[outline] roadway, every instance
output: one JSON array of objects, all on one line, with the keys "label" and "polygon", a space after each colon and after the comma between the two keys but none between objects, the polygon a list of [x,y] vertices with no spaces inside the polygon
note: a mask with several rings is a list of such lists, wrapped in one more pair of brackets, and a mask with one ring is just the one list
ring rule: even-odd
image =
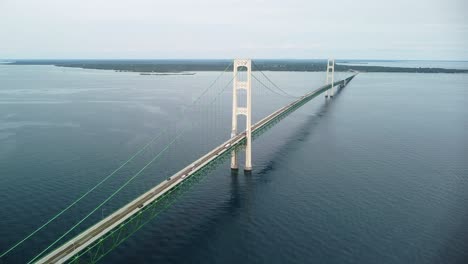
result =
[{"label": "roadway", "polygon": [[[68,260],[81,251],[131,217],[163,195],[168,192],[174,187],[189,178],[199,170],[227,151],[231,151],[245,139],[245,131],[231,138],[197,160],[164,181],[102,220],[86,230],[82,233],[56,249],[37,261],[36,263],[62,263]],[[260,130],[281,116],[287,114],[289,110],[295,109],[295,107],[307,102],[328,89],[329,85],[325,85],[314,91],[303,96],[289,104],[275,111],[252,126],[252,134]],[[334,85],[344,86],[342,80],[334,83]],[[354,75],[346,79],[346,85],[356,75]]]}]

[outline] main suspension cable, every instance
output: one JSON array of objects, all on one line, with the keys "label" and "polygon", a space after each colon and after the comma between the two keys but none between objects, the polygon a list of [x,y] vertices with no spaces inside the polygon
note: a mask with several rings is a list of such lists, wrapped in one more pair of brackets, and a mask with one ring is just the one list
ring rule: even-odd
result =
[{"label": "main suspension cable", "polygon": [[[8,249],[1,254],[0,259],[29,239],[38,232],[43,229],[56,219],[66,212],[80,201],[83,199],[113,176],[124,167],[145,150],[153,143],[159,139],[167,129],[166,128],[154,137],[146,144],[136,152],[116,169],[108,175],[93,187],[74,201],[61,211],[47,221],[28,235]],[[227,70],[232,66],[232,61],[224,70],[222,73],[218,75],[215,79],[192,103],[188,108],[184,109],[182,115],[183,115],[182,119],[186,117],[187,110],[192,109],[195,105],[214,85]]]},{"label": "main suspension cable", "polygon": [[[144,166],[135,174],[113,193],[96,207],[94,209],[67,231],[32,259],[27,264],[34,262],[36,260],[48,250],[82,223],[111,199],[116,195],[145,170],[149,166],[161,156],[168,148],[174,144],[176,140],[180,138],[185,131],[185,130],[181,129],[169,143]],[[224,91],[236,77],[235,75],[228,84],[216,95],[215,99],[223,93]],[[214,100],[209,103],[213,103]]]},{"label": "main suspension cable", "polygon": [[264,73],[259,68],[252,60],[252,63],[257,70],[270,82],[273,86],[279,90],[284,94],[289,97],[299,98],[297,97],[299,96],[295,96],[291,94],[290,94],[282,89],[277,85]]}]

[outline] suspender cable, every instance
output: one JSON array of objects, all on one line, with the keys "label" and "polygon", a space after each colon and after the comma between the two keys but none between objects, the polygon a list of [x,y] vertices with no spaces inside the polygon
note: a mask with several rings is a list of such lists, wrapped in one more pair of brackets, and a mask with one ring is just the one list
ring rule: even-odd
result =
[{"label": "suspender cable", "polygon": [[[35,261],[63,238],[67,235],[77,227],[99,209],[116,195],[143,172],[143,171],[153,163],[173,145],[176,141],[178,139],[182,136],[185,130],[181,129],[183,130],[179,131],[167,145],[147,163],[135,174],[113,193],[96,207],[89,213],[72,227],[37,255],[27,263],[31,263]],[[226,88],[227,88],[234,78],[215,96],[217,97],[223,93]],[[209,102],[212,103],[213,101]]]},{"label": "suspender cable", "polygon": [[[42,225],[29,234],[5,251],[0,254],[0,259],[29,239],[34,235],[43,229],[75,205],[108,180],[129,163],[138,156],[145,150],[153,143],[158,140],[167,129],[166,129],[161,132],[155,136],[146,144],[136,152],[128,159],[124,162],[116,169],[111,173],[82,195],[54,216],[48,220]],[[193,101],[189,108],[190,109],[195,106],[198,102],[217,82],[220,78],[232,65],[231,62],[224,70],[197,98]],[[183,116],[185,116],[187,109],[184,109]]]}]

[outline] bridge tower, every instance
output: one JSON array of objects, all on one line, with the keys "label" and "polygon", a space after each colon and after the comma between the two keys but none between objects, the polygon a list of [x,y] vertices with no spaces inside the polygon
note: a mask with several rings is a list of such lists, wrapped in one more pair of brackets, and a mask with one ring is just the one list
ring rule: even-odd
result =
[{"label": "bridge tower", "polygon": [[[244,171],[252,171],[251,154],[251,143],[252,139],[251,134],[251,69],[251,59],[235,59],[233,65],[233,94],[232,117],[232,125],[231,138],[236,136],[237,132],[237,120],[239,115],[244,115],[246,118],[246,131],[245,164]],[[246,107],[240,107],[238,104],[238,96],[237,94],[238,90],[246,90]],[[238,170],[238,163],[237,154],[234,149],[231,154],[231,169]],[[239,80],[238,75],[239,68],[244,68],[246,71],[246,76],[245,80]]]},{"label": "bridge tower", "polygon": [[334,89],[333,85],[334,81],[334,72],[335,60],[333,59],[328,59],[327,64],[326,81],[326,85],[330,84],[331,82],[332,86],[326,92],[325,98],[326,97],[333,97],[334,95]]}]

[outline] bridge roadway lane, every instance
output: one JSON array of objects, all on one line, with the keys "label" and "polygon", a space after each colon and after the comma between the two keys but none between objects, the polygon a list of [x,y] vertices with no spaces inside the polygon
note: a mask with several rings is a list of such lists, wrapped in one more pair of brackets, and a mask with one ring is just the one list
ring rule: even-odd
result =
[{"label": "bridge roadway lane", "polygon": [[[185,180],[224,152],[229,151],[242,142],[245,138],[245,131],[231,138],[194,162],[137,198],[120,209],[86,230],[82,233],[40,259],[35,263],[63,263],[119,225],[146,206],[167,192],[173,187]],[[289,104],[279,109],[252,126],[252,133],[262,128],[277,117],[298,104],[304,101],[308,101],[326,90],[329,85],[325,85],[314,91],[303,96]],[[351,80],[353,76],[346,79],[346,85]],[[334,85],[341,85],[343,81],[337,81]]]}]

